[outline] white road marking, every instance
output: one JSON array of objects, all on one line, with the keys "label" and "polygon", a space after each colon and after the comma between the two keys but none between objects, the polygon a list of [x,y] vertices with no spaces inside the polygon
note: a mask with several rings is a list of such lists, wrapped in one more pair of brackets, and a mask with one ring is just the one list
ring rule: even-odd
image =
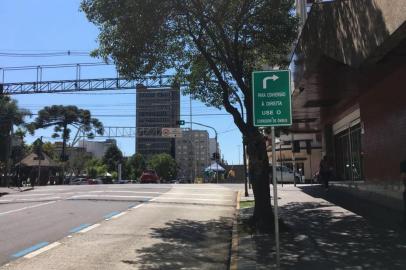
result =
[{"label": "white road marking", "polygon": [[101,198],[105,198],[109,197],[114,198],[144,198],[148,199],[151,198],[155,198],[150,196],[145,196],[127,195],[97,195],[89,194],[87,195],[77,195],[69,197],[68,199],[83,198],[88,197]]},{"label": "white road marking", "polygon": [[56,242],[53,243],[48,245],[42,248],[28,254],[22,257],[29,259],[34,257],[42,253],[47,251],[60,245],[62,243]]},{"label": "white road marking", "polygon": [[88,194],[90,195],[79,195],[73,196],[67,199],[87,198],[139,198],[152,199],[149,201],[164,200],[178,200],[185,201],[183,200],[194,201],[203,201],[222,202],[230,202],[233,200],[229,200],[213,199],[207,198],[203,199],[182,197],[183,198],[175,197],[166,197],[168,196],[162,197],[141,196],[131,195],[94,195]]},{"label": "white road marking", "polygon": [[17,194],[5,195],[8,197],[25,197],[38,196],[42,196],[55,195],[55,193],[41,193],[39,194]]},{"label": "white road marking", "polygon": [[116,219],[126,214],[127,214],[127,212],[124,212],[120,213],[111,217],[110,219]]},{"label": "white road marking", "polygon": [[64,189],[35,189],[29,192],[45,192],[43,191],[48,192],[53,191],[57,191],[70,190],[66,188]]},{"label": "white road marking", "polygon": [[94,225],[87,227],[86,228],[82,230],[77,232],[78,233],[85,233],[91,230],[100,226],[100,224],[94,224]]},{"label": "white road marking", "polygon": [[56,196],[54,197],[46,197],[34,199],[17,199],[12,201],[31,201],[46,200],[52,200],[59,199],[62,197]]},{"label": "white road marking", "polygon": [[141,204],[137,205],[131,208],[132,209],[136,209],[141,207],[145,205],[146,204]]},{"label": "white road marking", "polygon": [[44,203],[31,206],[24,207],[19,209],[12,210],[5,212],[0,212],[0,216],[8,214],[17,212],[29,209],[38,207],[46,205],[52,204],[58,201],[52,201],[50,202]]},{"label": "white road marking", "polygon": [[[161,200],[172,200],[176,201],[177,200],[185,201],[183,200],[192,201],[203,201],[220,202],[232,202],[232,200],[227,200],[211,199],[207,199],[189,198],[184,198],[186,197],[180,198],[176,198],[162,197],[158,197],[154,200],[156,201]],[[177,199],[175,200],[173,199]]]},{"label": "white road marking", "polygon": [[[223,197],[231,197],[234,195],[221,195],[217,194],[199,193],[183,193],[175,192],[171,193],[163,192],[151,192],[133,191],[110,191],[106,190],[104,191],[91,191],[87,192],[88,193],[122,193],[141,194],[157,194],[176,195],[185,195],[204,196]],[[86,192],[79,192],[82,193],[86,193]]]}]

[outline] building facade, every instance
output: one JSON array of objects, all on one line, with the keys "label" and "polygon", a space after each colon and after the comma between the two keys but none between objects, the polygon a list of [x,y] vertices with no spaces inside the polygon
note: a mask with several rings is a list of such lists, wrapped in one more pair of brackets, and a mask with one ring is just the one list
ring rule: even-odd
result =
[{"label": "building facade", "polygon": [[221,157],[221,152],[219,144],[217,140],[215,139],[217,138],[209,138],[209,157],[212,158],[213,158],[213,154],[217,152],[219,155],[217,156]]},{"label": "building facade", "polygon": [[162,128],[169,127],[179,127],[180,113],[180,90],[173,88],[148,89],[143,86],[137,86],[136,101],[136,125],[137,129],[136,144],[136,152],[140,153],[147,159],[153,155],[157,154],[166,153],[175,158],[175,140],[170,138],[162,138],[160,132]]},{"label": "building facade", "polygon": [[188,182],[195,182],[196,178],[203,179],[204,177],[204,169],[210,165],[209,139],[209,135],[207,131],[203,130],[186,130],[182,132],[182,137],[176,139],[176,160],[178,167],[178,178],[186,180]]},{"label": "building facade", "polygon": [[79,142],[77,146],[81,148],[85,149],[85,151],[89,153],[94,157],[99,159],[103,158],[104,155],[108,148],[109,148],[114,145],[118,145],[115,139],[108,139],[104,141],[93,141],[83,140]]},{"label": "building facade", "polygon": [[[278,138],[276,140],[276,164],[278,165],[285,166],[291,169],[295,168],[295,171],[305,176],[306,181],[310,182],[318,171],[320,162],[322,157],[322,145],[321,134],[309,133],[303,134],[298,133],[287,135],[283,134]],[[272,163],[272,149],[271,138],[268,138],[267,143],[267,150],[270,163]]]},{"label": "building facade", "polygon": [[330,2],[314,3],[302,29],[301,36],[295,49],[291,64],[294,82],[293,105],[294,125],[292,129],[297,132],[320,132],[322,136],[322,152],[333,160],[338,180],[364,183],[372,191],[386,195],[401,198],[402,187],[399,168],[401,161],[406,160],[406,93],[403,82],[406,75],[406,2],[402,0],[362,0],[346,1],[338,0]]}]

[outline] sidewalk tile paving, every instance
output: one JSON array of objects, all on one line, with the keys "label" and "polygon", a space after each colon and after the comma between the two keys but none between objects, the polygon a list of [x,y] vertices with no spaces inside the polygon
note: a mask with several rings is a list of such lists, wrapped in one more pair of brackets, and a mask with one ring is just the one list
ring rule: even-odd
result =
[{"label": "sidewalk tile paving", "polygon": [[[319,186],[294,187],[290,184],[283,187],[278,186],[278,203],[280,207],[280,217],[289,229],[280,233],[281,259],[281,269],[377,269],[381,270],[388,269],[406,269],[406,231],[397,226],[387,226],[387,220],[380,225],[335,204],[328,201],[329,194],[334,193],[334,189],[326,191]],[[253,269],[275,269],[275,244],[273,235],[257,235],[244,232],[241,228],[241,220],[252,214],[252,208],[239,210],[239,225],[238,269],[248,270]],[[253,200],[253,196],[247,198],[242,194],[241,201],[248,200]],[[370,211],[377,211],[372,205]],[[333,198],[338,202],[338,194]],[[319,193],[323,196],[314,196]]]}]

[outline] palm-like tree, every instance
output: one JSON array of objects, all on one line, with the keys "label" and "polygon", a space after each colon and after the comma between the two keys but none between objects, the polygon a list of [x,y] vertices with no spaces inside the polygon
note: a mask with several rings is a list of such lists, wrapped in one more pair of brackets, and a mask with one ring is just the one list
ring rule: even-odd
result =
[{"label": "palm-like tree", "polygon": [[61,161],[66,161],[65,150],[67,141],[69,141],[71,132],[71,127],[75,127],[82,132],[89,138],[93,138],[95,134],[103,134],[104,130],[102,123],[97,118],[92,118],[89,110],[80,109],[75,106],[52,105],[54,106],[46,106],[38,112],[38,116],[33,123],[29,125],[29,131],[33,134],[36,129],[46,128],[54,126],[54,133],[51,137],[56,138],[61,137],[63,144],[62,146]]},{"label": "palm-like tree", "polygon": [[28,110],[22,109],[18,107],[17,101],[12,99],[8,96],[0,94],[0,175],[5,175],[9,167],[9,161],[11,149],[11,137],[13,129],[13,126],[19,126],[25,124],[24,118],[31,114]]}]

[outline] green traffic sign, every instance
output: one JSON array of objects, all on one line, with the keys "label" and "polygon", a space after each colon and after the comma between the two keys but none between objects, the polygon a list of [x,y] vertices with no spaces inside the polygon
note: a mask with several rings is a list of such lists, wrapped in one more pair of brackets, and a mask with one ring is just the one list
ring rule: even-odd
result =
[{"label": "green traffic sign", "polygon": [[288,126],[292,125],[291,90],[290,70],[274,70],[272,71],[254,71],[252,74],[253,107],[253,114],[254,126],[264,127],[265,126]]},{"label": "green traffic sign", "polygon": [[177,124],[182,125],[180,126],[185,125],[185,120],[181,120],[177,121]]}]

